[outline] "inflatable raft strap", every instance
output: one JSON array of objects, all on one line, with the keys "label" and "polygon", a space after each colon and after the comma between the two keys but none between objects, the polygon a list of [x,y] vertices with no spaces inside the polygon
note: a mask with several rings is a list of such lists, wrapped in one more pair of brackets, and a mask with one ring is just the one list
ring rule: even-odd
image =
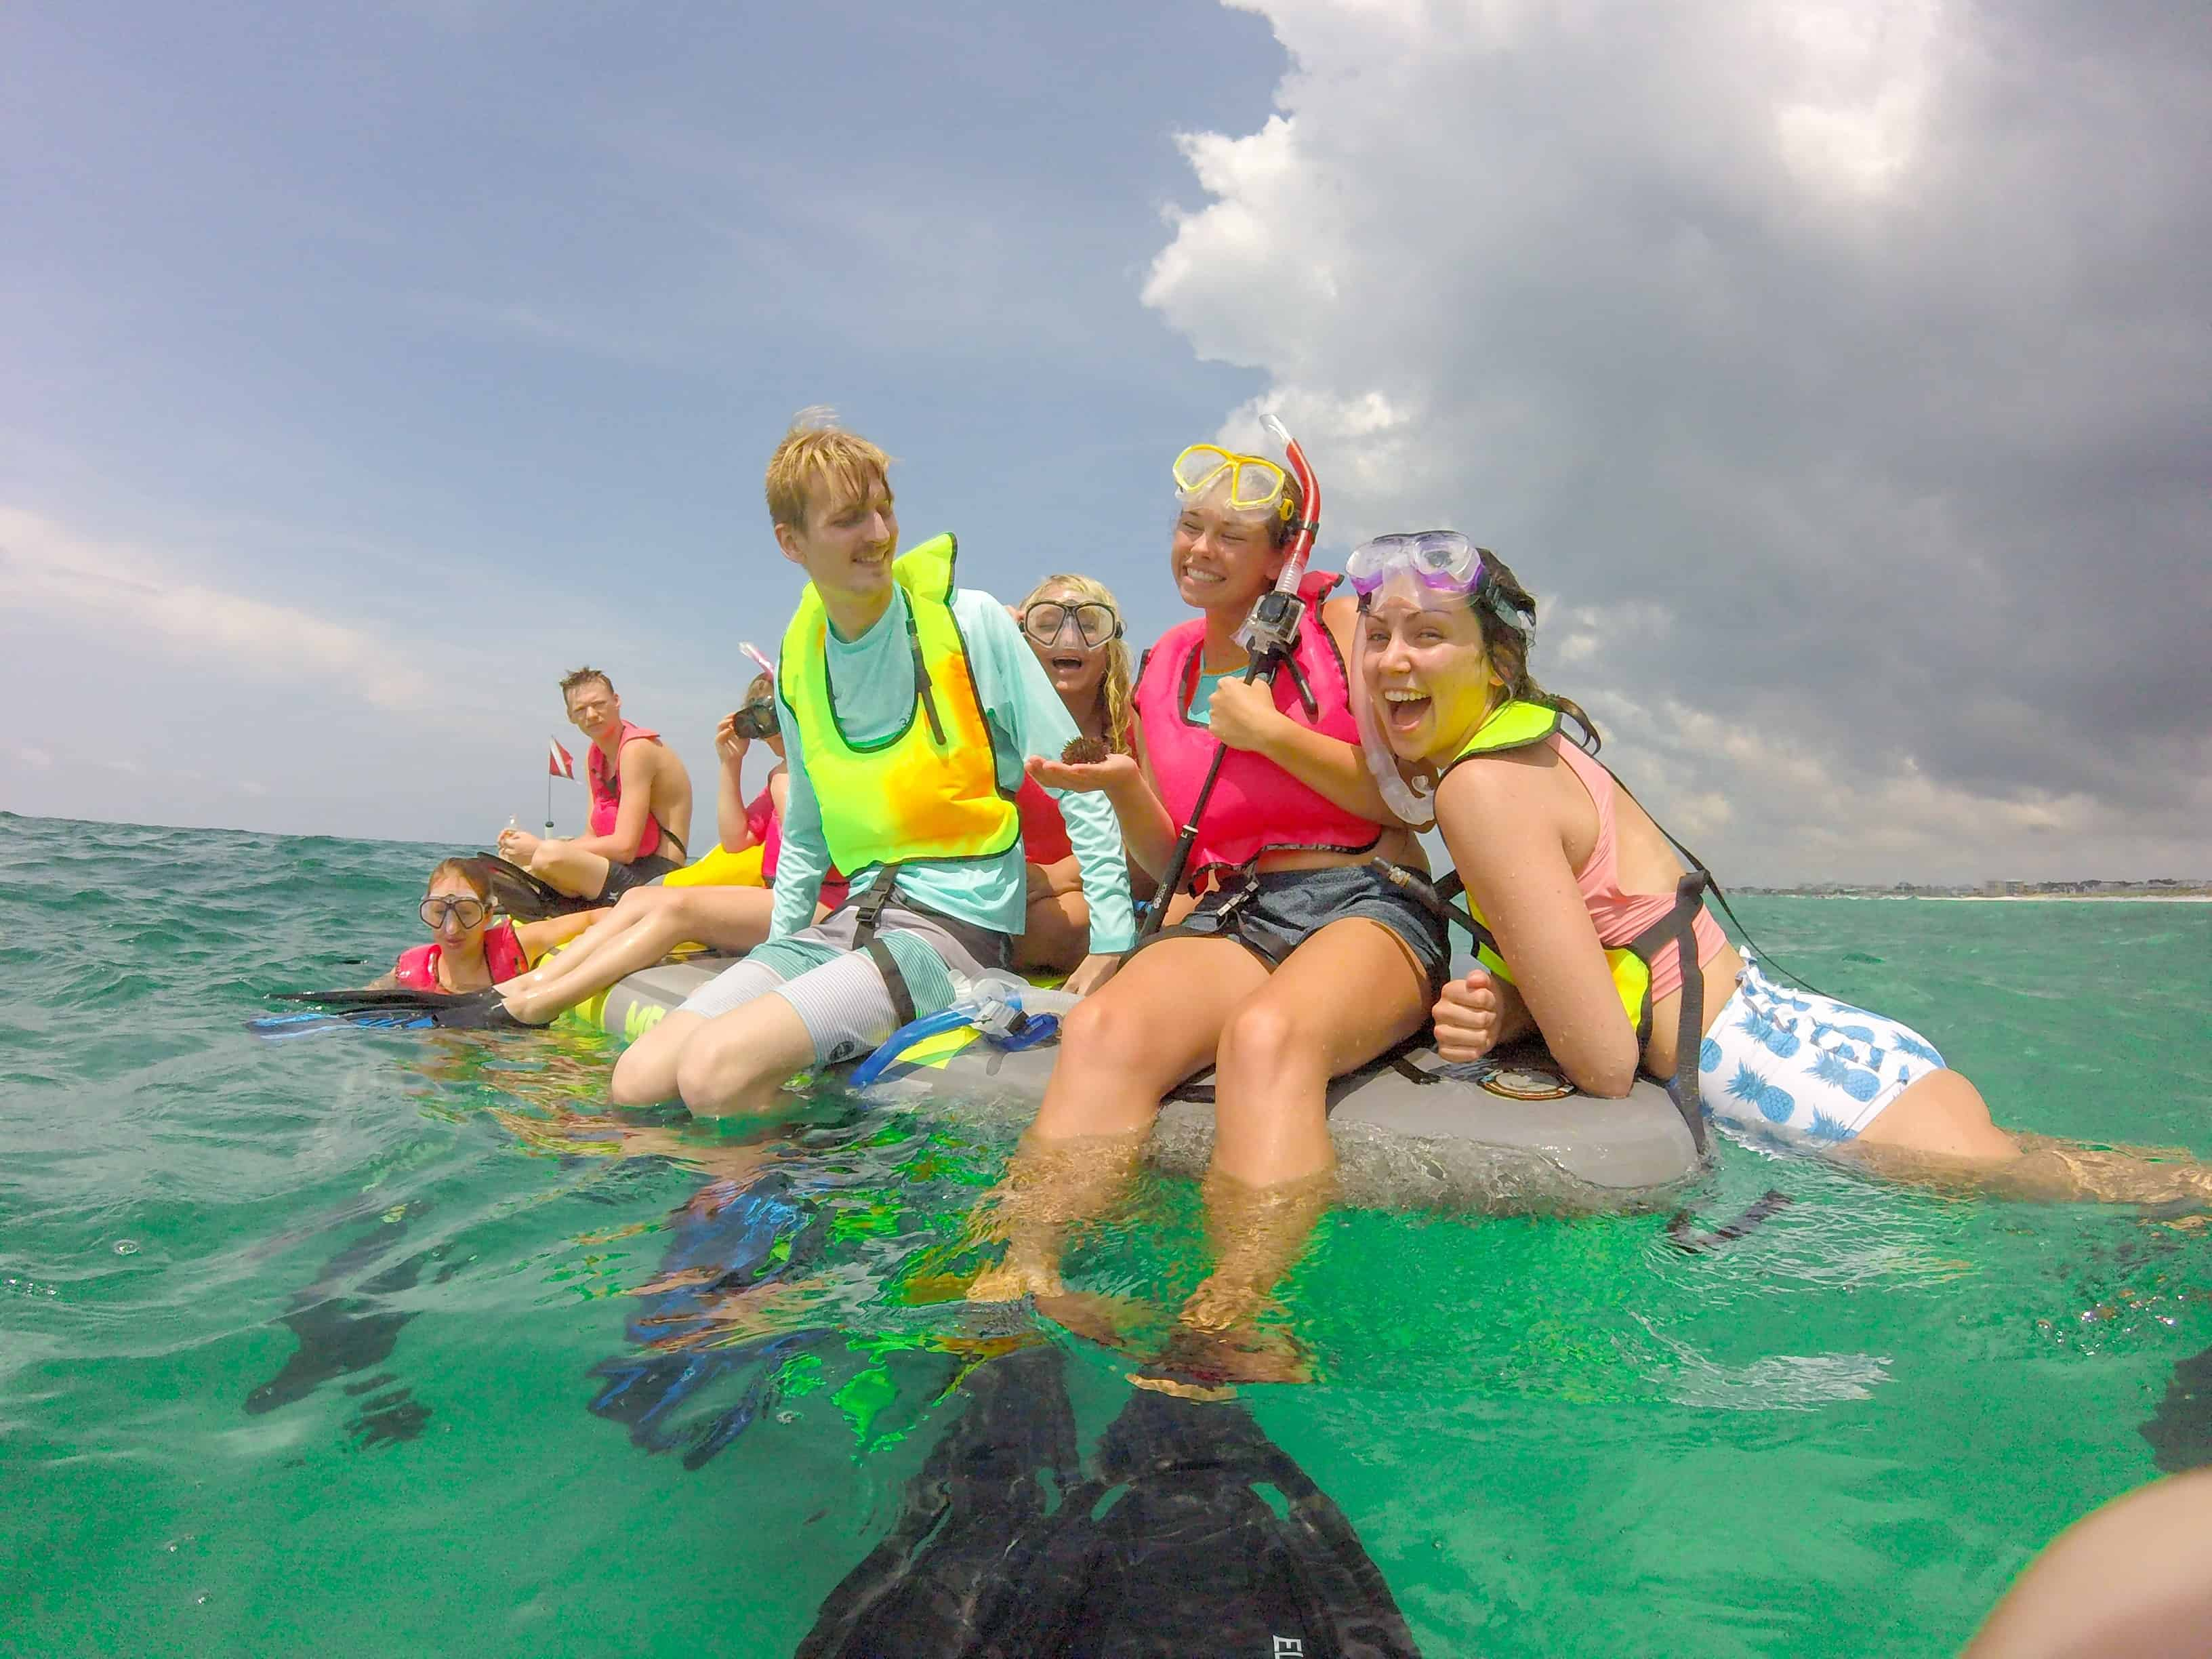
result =
[{"label": "inflatable raft strap", "polygon": [[1730,1241],[1743,1237],[1793,1201],[1790,1194],[1771,1188],[1746,1208],[1736,1218],[1707,1231],[1698,1231],[1690,1210],[1678,1210],[1668,1221],[1665,1230],[1668,1242],[1685,1255],[1704,1255]]},{"label": "inflatable raft strap", "polygon": [[[884,866],[879,878],[858,902],[854,944],[873,960],[884,981],[891,1004],[896,1029],[903,1029],[915,1021],[916,1011],[911,990],[890,951],[876,933],[878,915],[892,895],[900,865],[896,861]],[[921,660],[917,646],[917,665]]]},{"label": "inflatable raft strap", "polygon": [[1704,1036],[1705,989],[1693,925],[1711,878],[1702,866],[1684,875],[1678,883],[1676,905],[1662,925],[1676,940],[1681,981],[1678,1000],[1677,1054],[1671,1094],[1689,1127],[1699,1158],[1707,1155],[1707,1133],[1700,1090],[1701,1051]]},{"label": "inflatable raft strap", "polygon": [[1757,946],[1747,928],[1735,915],[1719,881],[1702,860],[1648,810],[1609,767],[1605,769],[1616,787],[1638,807],[1696,874],[1702,876],[1713,899],[1754,956],[1803,989],[1833,1000],[1845,1001],[1805,980],[1772,958],[1763,947]]}]

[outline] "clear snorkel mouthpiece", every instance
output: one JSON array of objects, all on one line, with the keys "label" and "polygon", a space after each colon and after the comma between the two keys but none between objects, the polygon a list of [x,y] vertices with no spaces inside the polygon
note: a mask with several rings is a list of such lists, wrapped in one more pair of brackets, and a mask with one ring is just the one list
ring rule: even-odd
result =
[{"label": "clear snorkel mouthpiece", "polygon": [[[1433,787],[1425,781],[1410,781],[1405,776],[1382,732],[1380,719],[1368,690],[1367,659],[1370,649],[1364,616],[1355,636],[1355,659],[1351,675],[1351,700],[1360,738],[1363,757],[1386,805],[1404,823],[1416,830],[1426,830],[1434,823]],[[1361,592],[1363,605],[1370,588]]]}]

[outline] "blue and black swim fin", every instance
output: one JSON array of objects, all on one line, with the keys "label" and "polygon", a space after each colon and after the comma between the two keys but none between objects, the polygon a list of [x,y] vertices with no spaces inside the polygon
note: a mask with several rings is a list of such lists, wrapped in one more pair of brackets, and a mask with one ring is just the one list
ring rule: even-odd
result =
[{"label": "blue and black swim fin", "polygon": [[[633,1443],[654,1454],[681,1449],[685,1468],[696,1470],[733,1441],[774,1401],[775,1381],[785,1360],[835,1334],[805,1329],[740,1344],[712,1340],[718,1306],[723,1299],[779,1277],[818,1255],[823,1223],[793,1194],[787,1176],[771,1171],[739,1192],[710,1186],[676,1212],[670,1242],[653,1282],[667,1285],[640,1296],[625,1328],[637,1351],[601,1362],[591,1373],[605,1383],[588,1405],[594,1413],[626,1425]],[[726,1399],[733,1384],[739,1397],[724,1407],[702,1403]]]}]

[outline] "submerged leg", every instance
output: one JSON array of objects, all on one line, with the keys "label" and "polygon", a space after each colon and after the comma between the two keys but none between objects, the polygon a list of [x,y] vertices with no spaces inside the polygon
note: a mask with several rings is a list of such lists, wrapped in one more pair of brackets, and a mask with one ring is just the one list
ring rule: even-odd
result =
[{"label": "submerged leg", "polygon": [[1028,1294],[1060,1295],[1059,1261],[1069,1227],[1107,1208],[1130,1179],[1164,1096],[1213,1058],[1223,1027],[1237,1005],[1266,982],[1267,969],[1242,947],[1226,940],[1176,938],[1151,946],[1135,957],[1098,993],[1079,1005],[1064,1024],[1059,1058],[1038,1116],[1023,1139],[1004,1181],[979,1218],[984,1237],[1003,1237],[1009,1245],[1003,1264],[977,1277],[969,1294],[979,1300],[1009,1300]]},{"label": "submerged leg", "polygon": [[1431,992],[1426,972],[1398,935],[1373,920],[1354,917],[1328,924],[1304,942],[1257,993],[1240,1006],[1224,1030],[1219,1048],[1215,1152],[1207,1184],[1209,1231],[1218,1252],[1215,1273],[1190,1297],[1182,1322],[1200,1329],[1220,1330],[1246,1324],[1267,1306],[1270,1292],[1295,1262],[1334,1192],[1334,1154],[1327,1118],[1327,1085],[1418,1032],[1426,1018]]},{"label": "submerged leg", "polygon": [[1962,1659],[2067,1659],[2069,1656],[2123,1654],[2147,1658],[2200,1655],[2212,1650],[2212,1469],[2155,1481],[2116,1499],[2067,1529],[2021,1573],[1966,1650]]},{"label": "submerged leg", "polygon": [[1929,1073],[1914,1083],[1838,1153],[1880,1176],[1947,1188],[2029,1200],[2060,1202],[2092,1201],[2145,1205],[2186,1204],[2212,1210],[2212,1168],[2189,1153],[2096,1147],[1998,1128],[1975,1085],[1958,1073],[1946,1070]]}]

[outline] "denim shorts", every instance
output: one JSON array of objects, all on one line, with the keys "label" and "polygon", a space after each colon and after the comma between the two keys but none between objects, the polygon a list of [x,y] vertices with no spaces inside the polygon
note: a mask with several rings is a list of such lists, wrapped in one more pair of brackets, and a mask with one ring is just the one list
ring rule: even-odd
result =
[{"label": "denim shorts", "polygon": [[1447,977],[1449,948],[1443,921],[1415,897],[1390,881],[1373,860],[1348,866],[1247,874],[1203,896],[1185,920],[1152,937],[1222,937],[1240,944],[1273,968],[1279,967],[1299,945],[1328,923],[1360,916],[1381,924],[1402,941],[1418,962],[1434,995]]}]

